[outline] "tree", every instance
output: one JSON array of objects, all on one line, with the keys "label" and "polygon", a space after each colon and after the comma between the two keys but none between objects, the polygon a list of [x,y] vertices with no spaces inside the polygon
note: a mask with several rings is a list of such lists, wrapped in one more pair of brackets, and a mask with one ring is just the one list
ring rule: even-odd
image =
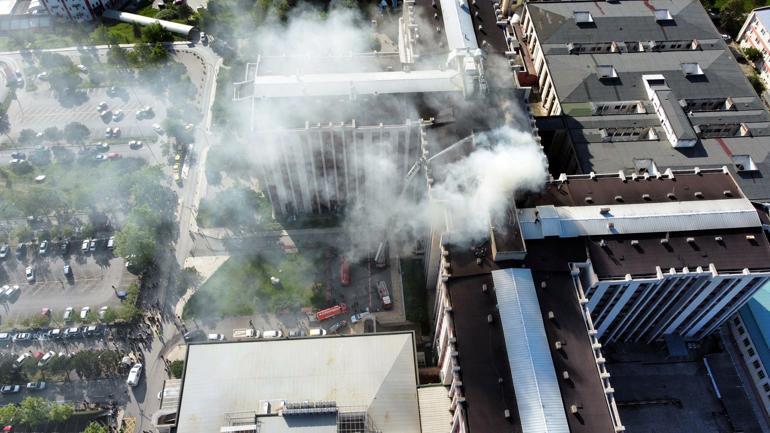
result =
[{"label": "tree", "polygon": [[90,135],[90,131],[88,127],[81,123],[77,122],[70,122],[65,126],[64,131],[64,136],[69,143],[76,144],[80,144],[84,142]]},{"label": "tree", "polygon": [[744,4],[742,0],[729,0],[721,7],[719,16],[721,25],[729,35],[735,37],[740,29],[745,19]]},{"label": "tree", "polygon": [[13,404],[9,404],[4,406],[0,407],[0,424],[7,425],[12,424],[16,421],[18,414],[18,407]]},{"label": "tree", "polygon": [[31,129],[25,128],[20,131],[19,136],[17,141],[21,144],[25,145],[32,143],[36,140],[36,132]]},{"label": "tree", "polygon": [[152,63],[159,63],[164,61],[168,58],[168,53],[161,43],[158,42],[153,45],[148,54],[147,60]]},{"label": "tree", "polygon": [[50,421],[54,423],[62,423],[70,419],[74,412],[74,406],[67,404],[60,404],[52,403],[49,412],[48,416]]},{"label": "tree", "polygon": [[157,250],[157,243],[154,234],[149,227],[144,227],[132,222],[128,222],[116,235],[115,240],[116,245],[115,250],[116,254],[129,260],[132,266],[141,272],[148,268],[153,261]]},{"label": "tree", "polygon": [[170,363],[170,371],[173,377],[176,378],[181,378],[184,370],[184,361],[180,360],[176,360]]},{"label": "tree", "polygon": [[142,29],[142,41],[146,43],[167,42],[173,41],[173,35],[169,31],[165,29],[158,23],[154,23],[146,26]]},{"label": "tree", "polygon": [[49,405],[47,401],[39,397],[26,397],[20,404],[18,410],[18,416],[21,423],[34,429],[47,421],[49,413]]},{"label": "tree", "polygon": [[46,140],[53,141],[57,141],[61,139],[62,137],[62,133],[57,127],[53,126],[49,127],[44,130],[44,137]]},{"label": "tree", "polygon": [[752,47],[748,47],[744,49],[743,48],[743,53],[746,58],[747,59],[752,62],[756,62],[762,58],[762,54],[761,51],[756,48]]},{"label": "tree", "polygon": [[758,74],[755,73],[747,77],[750,83],[759,96],[760,95],[765,91],[765,86]]},{"label": "tree", "polygon": [[108,433],[108,428],[104,425],[94,421],[95,422],[92,422],[84,429],[82,433]]}]

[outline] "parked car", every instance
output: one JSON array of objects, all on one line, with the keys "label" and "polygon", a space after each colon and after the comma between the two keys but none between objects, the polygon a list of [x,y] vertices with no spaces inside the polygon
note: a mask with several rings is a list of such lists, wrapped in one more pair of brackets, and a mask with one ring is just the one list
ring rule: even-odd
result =
[{"label": "parked car", "polygon": [[28,266],[25,270],[25,275],[28,282],[30,283],[34,282],[35,278],[34,272],[34,268],[32,266]]},{"label": "parked car", "polygon": [[48,240],[44,240],[40,243],[39,248],[39,254],[41,255],[45,255],[48,251],[48,246],[49,244]]},{"label": "parked car", "polygon": [[2,244],[4,245],[0,246],[0,259],[5,259],[7,256],[10,249],[8,245],[6,244]]},{"label": "parked car", "polygon": [[108,107],[107,103],[103,101],[98,104],[97,109],[100,111],[106,110]]},{"label": "parked car", "polygon": [[141,378],[142,370],[143,366],[141,363],[137,363],[131,368],[126,382],[129,386],[133,387],[137,386]]},{"label": "parked car", "polygon": [[329,327],[328,332],[333,334],[337,332],[345,326],[347,325],[347,321],[346,320],[342,320],[335,323],[331,326]]},{"label": "parked car", "polygon": [[121,109],[120,111],[119,109],[115,111],[114,111],[112,115],[112,120],[113,122],[117,122],[123,119],[124,115],[124,114]]},{"label": "parked car", "polygon": [[17,260],[20,260],[26,256],[26,250],[27,248],[25,243],[22,243],[17,246],[16,252],[16,256]]},{"label": "parked car", "polygon": [[90,252],[95,252],[97,248],[97,244],[98,240],[96,239],[91,239],[89,249]]},{"label": "parked car", "polygon": [[70,241],[68,239],[64,239],[59,245],[60,255],[65,256],[68,254],[70,245]]},{"label": "parked car", "polygon": [[10,343],[12,340],[12,336],[10,333],[4,332],[2,333],[0,333],[0,344],[6,345]]},{"label": "parked car", "polygon": [[90,244],[90,240],[88,239],[84,239],[81,246],[81,252],[86,253],[88,252]]},{"label": "parked car", "polygon": [[109,144],[104,142],[97,142],[95,145],[97,151],[104,152],[108,151],[110,148]]},{"label": "parked car", "polygon": [[108,306],[102,306],[99,310],[98,314],[98,318],[103,321],[109,308]]},{"label": "parked car", "polygon": [[62,336],[62,329],[58,328],[54,328],[54,329],[49,330],[47,334],[48,338],[53,339],[60,339]]},{"label": "parked car", "polygon": [[72,272],[71,267],[69,264],[65,264],[63,267],[63,272],[66,278],[72,276]]},{"label": "parked car", "polygon": [[135,150],[139,149],[143,146],[143,142],[139,140],[132,140],[128,143],[130,149]]},{"label": "parked car", "polygon": [[46,387],[46,382],[44,381],[39,381],[35,382],[31,382],[26,384],[26,389],[30,391],[40,391],[45,389]]},{"label": "parked car", "polygon": [[10,286],[2,292],[2,296],[9,300],[16,296],[20,289],[18,285],[14,285]]},{"label": "parked car", "polygon": [[307,336],[305,331],[301,329],[296,329],[298,330],[290,330],[288,336],[292,338]]},{"label": "parked car", "polygon": [[107,242],[107,247],[109,250],[113,250],[114,248],[114,244],[115,240],[114,236],[110,236]]},{"label": "parked car", "polygon": [[192,330],[194,331],[185,332],[184,337],[185,342],[204,341],[207,337],[207,336],[204,331],[200,330]]},{"label": "parked car", "polygon": [[156,123],[152,125],[153,130],[158,134],[160,135],[164,134],[164,130],[163,129],[159,124]]},{"label": "parked car", "polygon": [[82,335],[78,327],[71,327],[64,330],[63,336],[66,338],[74,338],[81,337]]},{"label": "parked car", "polygon": [[84,73],[88,73],[88,69],[85,65],[79,64],[78,66],[77,64],[77,68],[80,72]]},{"label": "parked car", "polygon": [[212,333],[207,335],[207,340],[210,341],[223,341],[225,340],[225,336],[222,334],[216,334]]},{"label": "parked car", "polygon": [[121,136],[121,131],[119,127],[116,127],[112,129],[112,137],[117,138]]},{"label": "parked car", "polygon": [[15,363],[14,363],[16,367],[20,367],[27,359],[31,358],[32,354],[30,352],[26,352],[22,354],[15,360]]},{"label": "parked car", "polygon": [[367,318],[371,316],[370,311],[369,313],[368,308],[366,311],[352,315],[351,318],[351,324],[354,324]]},{"label": "parked car", "polygon": [[57,353],[53,351],[49,351],[40,359],[38,363],[38,367],[41,367],[46,365],[56,354]]},{"label": "parked car", "polygon": [[23,333],[19,333],[14,337],[14,341],[21,342],[31,341],[32,339],[32,334],[28,332],[21,332]]},{"label": "parked car", "polygon": [[86,306],[82,308],[80,313],[80,317],[82,320],[86,320],[90,311],[90,306]]},{"label": "parked car", "polygon": [[263,332],[262,337],[262,338],[271,339],[279,338],[283,337],[283,332],[280,330],[268,330]]},{"label": "parked car", "polygon": [[111,127],[107,127],[105,130],[105,135],[104,133],[105,138],[112,138],[113,136],[113,130]]},{"label": "parked car", "polygon": [[67,307],[64,312],[63,314],[63,318],[64,322],[69,322],[72,320],[73,312],[73,307]]},{"label": "parked car", "polygon": [[14,394],[19,392],[21,388],[20,385],[4,385],[0,390],[0,394]]},{"label": "parked car", "polygon": [[308,333],[309,336],[323,336],[327,335],[327,331],[325,329],[321,328],[311,328]]}]

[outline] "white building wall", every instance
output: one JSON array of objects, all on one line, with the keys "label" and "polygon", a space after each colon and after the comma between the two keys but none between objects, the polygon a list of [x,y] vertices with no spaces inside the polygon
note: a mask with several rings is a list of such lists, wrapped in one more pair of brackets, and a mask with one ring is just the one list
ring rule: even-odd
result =
[{"label": "white building wall", "polygon": [[766,28],[753,12],[748,17],[743,29],[737,41],[743,49],[750,47],[758,49],[762,53],[763,57],[757,64],[758,71],[762,80],[766,86],[770,87],[770,29]]},{"label": "white building wall", "polygon": [[746,330],[746,326],[739,314],[735,314],[729,321],[728,329],[735,341],[742,359],[751,378],[757,394],[761,399],[761,404],[767,415],[770,415],[770,378],[768,375],[767,366],[763,365],[755,346],[754,342]]},{"label": "white building wall", "polygon": [[[712,268],[707,270],[699,269],[692,271],[685,268],[679,272],[672,269],[665,273],[659,270],[657,278],[634,279],[629,276],[621,280],[597,280],[587,291],[587,305],[599,337],[604,341],[641,341],[650,342],[662,339],[666,333],[677,333],[689,340],[697,340],[712,332],[740,307],[745,304],[770,276],[767,272],[753,273],[747,270],[733,274],[719,274]],[[588,272],[587,267],[583,265],[579,272]]]}]

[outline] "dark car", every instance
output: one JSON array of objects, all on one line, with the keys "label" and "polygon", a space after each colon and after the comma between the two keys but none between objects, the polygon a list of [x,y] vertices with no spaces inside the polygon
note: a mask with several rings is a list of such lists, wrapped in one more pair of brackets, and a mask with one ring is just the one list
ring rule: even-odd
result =
[{"label": "dark car", "polygon": [[184,334],[184,340],[187,342],[202,341],[206,340],[207,336],[205,332],[201,330],[194,330],[188,332]]},{"label": "dark car", "polygon": [[59,245],[59,249],[60,253],[62,256],[66,256],[69,252],[70,242],[68,239],[64,239]]},{"label": "dark car", "polygon": [[16,257],[17,259],[21,259],[25,257],[26,255],[26,251],[27,249],[26,244],[22,243],[23,244],[19,244],[16,250]]},{"label": "dark car", "polygon": [[0,390],[0,394],[11,394],[18,393],[21,389],[20,385],[4,385]]}]

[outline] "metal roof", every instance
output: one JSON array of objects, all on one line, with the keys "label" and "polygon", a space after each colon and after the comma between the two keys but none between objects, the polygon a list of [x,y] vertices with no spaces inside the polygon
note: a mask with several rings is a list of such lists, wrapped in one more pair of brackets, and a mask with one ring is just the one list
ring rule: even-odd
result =
[{"label": "metal roof", "polygon": [[642,233],[708,230],[753,227],[761,226],[758,214],[749,200],[742,198],[736,199],[662,202],[646,204],[623,204],[600,206],[541,206],[519,210],[520,225],[525,239],[541,239],[547,236],[572,237]]},{"label": "metal roof", "polygon": [[453,415],[450,411],[451,400],[448,396],[449,391],[447,386],[440,385],[432,385],[417,388],[420,408],[420,415],[421,433],[447,433],[451,427]]},{"label": "metal roof", "polygon": [[493,270],[492,275],[497,298],[510,368],[523,432],[530,433],[570,433],[556,375],[551,356],[532,275],[528,268]]},{"label": "metal roof", "polygon": [[216,432],[225,424],[225,414],[258,411],[262,400],[303,401],[334,401],[340,407],[364,407],[378,429],[384,433],[419,433],[420,429],[415,352],[413,333],[400,333],[288,339],[189,345],[178,421],[177,433]]},{"label": "metal roof", "polygon": [[443,22],[449,49],[454,50],[477,49],[478,45],[474,31],[474,26],[471,18],[469,5],[466,0],[440,0]]},{"label": "metal roof", "polygon": [[253,96],[260,98],[285,98],[315,96],[393,94],[396,93],[445,92],[462,91],[462,82],[458,72],[454,70],[425,70],[406,72],[402,71],[319,74],[289,75],[269,75],[257,76],[254,81],[254,89]]},{"label": "metal roof", "polygon": [[108,9],[103,12],[103,17],[128,23],[141,25],[160,24],[164,29],[174,33],[180,34],[186,37],[189,37],[193,31],[197,30],[196,27],[165,20],[161,20],[136,14],[109,9]]}]

